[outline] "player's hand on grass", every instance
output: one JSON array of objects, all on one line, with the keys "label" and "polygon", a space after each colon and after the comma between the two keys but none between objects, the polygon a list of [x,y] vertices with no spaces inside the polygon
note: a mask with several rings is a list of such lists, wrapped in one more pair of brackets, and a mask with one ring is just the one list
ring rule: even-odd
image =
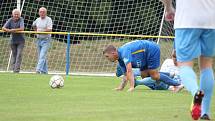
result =
[{"label": "player's hand on grass", "polygon": [[127,91],[128,92],[133,92],[134,91],[134,87],[130,87]]}]

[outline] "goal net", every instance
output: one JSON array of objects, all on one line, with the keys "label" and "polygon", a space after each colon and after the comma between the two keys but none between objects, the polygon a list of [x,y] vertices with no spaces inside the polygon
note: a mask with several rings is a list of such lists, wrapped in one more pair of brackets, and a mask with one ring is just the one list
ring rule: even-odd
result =
[{"label": "goal net", "polygon": [[[109,62],[103,57],[102,52],[103,48],[109,44],[115,45],[118,47],[127,42],[137,39],[147,39],[158,42],[161,47],[161,62],[166,58],[170,57],[170,54],[172,50],[172,45],[173,39],[169,39],[169,37],[160,38],[157,36],[172,36],[173,34],[172,24],[168,23],[163,20],[163,13],[164,9],[162,3],[157,0],[21,0],[21,4],[22,16],[25,19],[25,31],[32,31],[32,23],[39,16],[38,11],[40,7],[46,7],[48,11],[48,16],[52,18],[53,22],[53,32],[71,32],[70,57],[70,73],[85,74],[111,74],[115,72],[115,64]],[[49,72],[54,73],[65,73],[66,61],[67,35],[58,34],[52,34],[52,43],[48,53],[48,60]],[[36,39],[34,34],[25,34],[26,42],[23,54],[23,59],[21,67],[21,72],[35,72],[35,68],[37,63],[37,58]],[[9,34],[0,31],[0,71],[11,71],[10,59]],[[0,26],[2,27],[6,20],[10,18],[12,10],[17,7],[17,2],[14,0],[0,0]]]}]

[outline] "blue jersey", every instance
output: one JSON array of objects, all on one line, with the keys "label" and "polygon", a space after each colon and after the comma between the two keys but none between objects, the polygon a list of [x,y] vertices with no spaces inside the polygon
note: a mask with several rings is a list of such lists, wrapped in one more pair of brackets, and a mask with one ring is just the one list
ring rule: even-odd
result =
[{"label": "blue jersey", "polygon": [[118,61],[121,68],[124,73],[126,72],[126,66],[129,62],[130,63],[132,64],[132,68],[140,68],[141,72],[142,71],[146,69],[155,69],[159,67],[160,63],[160,49],[158,45],[156,43],[145,40],[137,40],[125,44],[119,48],[118,49],[118,57],[119,55]]}]

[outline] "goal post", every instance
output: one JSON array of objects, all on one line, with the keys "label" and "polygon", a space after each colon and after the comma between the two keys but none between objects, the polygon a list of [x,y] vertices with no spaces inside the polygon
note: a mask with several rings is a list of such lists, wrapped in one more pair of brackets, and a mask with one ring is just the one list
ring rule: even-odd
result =
[{"label": "goal post", "polygon": [[[25,21],[25,34],[26,42],[23,54],[24,55],[21,67],[21,72],[25,72],[34,73],[37,61],[37,52],[35,42],[36,41],[35,34],[32,30],[31,26],[33,22],[38,17],[38,9],[41,7],[46,7],[48,11],[48,15],[52,18],[54,26],[53,25],[52,39],[51,47],[48,53],[48,57],[49,73],[56,73],[79,74],[83,75],[87,74],[92,75],[112,75],[115,71],[115,64],[109,62],[103,57],[102,52],[103,48],[109,44],[113,44],[118,47],[127,42],[137,39],[147,39],[158,42],[161,47],[161,63],[165,58],[169,57],[172,49],[173,35],[172,23],[168,23],[163,20],[163,5],[157,0],[127,0],[129,1],[121,0],[104,0],[100,1],[96,0],[77,0],[73,1],[69,0],[25,0],[23,5],[22,16]],[[0,50],[0,71],[6,71],[6,64],[8,61],[9,51],[10,49],[8,45],[9,41],[9,34],[0,31],[0,44],[2,47]],[[11,17],[11,12],[16,6],[16,2],[8,2],[3,0],[0,13],[0,25],[2,27],[6,20]]]}]

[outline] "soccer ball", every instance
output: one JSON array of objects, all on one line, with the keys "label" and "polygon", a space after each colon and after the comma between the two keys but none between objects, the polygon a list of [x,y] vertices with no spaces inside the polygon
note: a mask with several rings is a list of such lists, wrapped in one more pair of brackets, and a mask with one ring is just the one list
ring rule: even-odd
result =
[{"label": "soccer ball", "polygon": [[55,88],[60,88],[64,86],[64,80],[62,76],[58,75],[53,75],[55,76],[52,76],[49,83],[50,87],[54,89]]}]

